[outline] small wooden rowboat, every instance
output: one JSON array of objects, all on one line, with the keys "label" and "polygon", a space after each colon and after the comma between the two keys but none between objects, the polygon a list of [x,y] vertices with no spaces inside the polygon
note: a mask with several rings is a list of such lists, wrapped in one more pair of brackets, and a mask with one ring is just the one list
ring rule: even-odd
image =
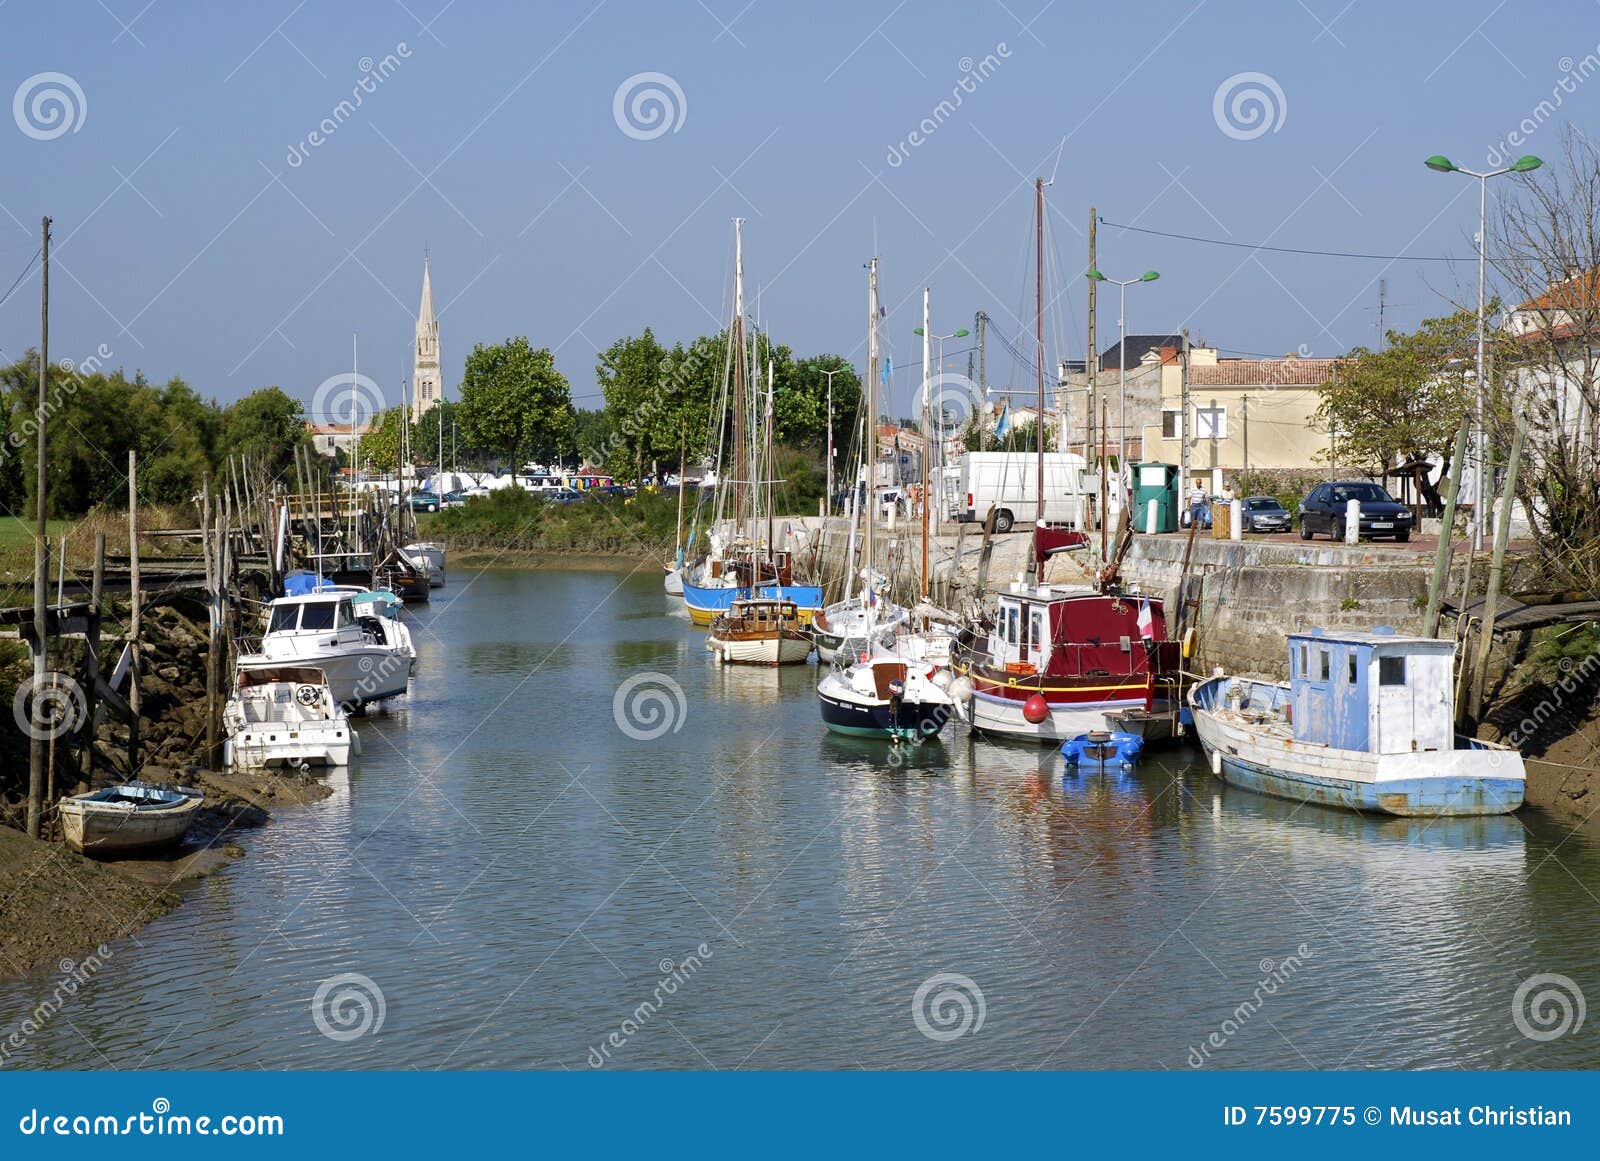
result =
[{"label": "small wooden rowboat", "polygon": [[205,800],[200,790],[189,788],[171,788],[135,781],[60,800],[59,809],[65,841],[71,849],[90,855],[123,855],[153,850],[182,841]]}]

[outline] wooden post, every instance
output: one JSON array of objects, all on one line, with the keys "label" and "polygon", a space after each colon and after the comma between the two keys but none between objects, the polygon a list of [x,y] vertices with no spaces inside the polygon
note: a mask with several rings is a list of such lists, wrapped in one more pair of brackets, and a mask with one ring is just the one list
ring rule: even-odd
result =
[{"label": "wooden post", "polygon": [[[38,360],[35,506],[36,524],[34,594],[34,651],[32,668],[35,702],[42,693],[48,646],[48,547],[46,516],[47,510],[47,415],[49,268],[50,218],[44,217],[41,224],[41,334]],[[39,838],[43,810],[47,755],[41,729],[35,728],[30,731],[30,768],[26,823],[27,835]]]},{"label": "wooden post", "polygon": [[208,769],[214,769],[213,755],[216,742],[214,726],[215,718],[214,712],[218,694],[216,678],[216,655],[219,637],[219,628],[216,602],[217,582],[213,540],[214,535],[210,481],[207,476],[202,487],[202,517],[201,528],[206,590],[208,598],[208,649],[206,667],[205,761]]},{"label": "wooden post", "polygon": [[1508,463],[1506,479],[1496,526],[1486,597],[1481,620],[1468,702],[1472,718],[1477,719],[1481,715],[1486,675],[1493,644],[1498,599],[1510,533],[1511,514],[1515,497],[1516,480],[1528,422],[1525,414],[1519,416]]},{"label": "wooden post", "polygon": [[1430,586],[1428,604],[1422,624],[1423,635],[1430,637],[1437,636],[1443,598],[1448,582],[1451,539],[1465,452],[1470,426],[1470,418],[1464,415],[1454,445],[1445,506]]},{"label": "wooden post", "polygon": [[130,611],[129,642],[130,654],[128,703],[130,711],[128,753],[130,778],[136,777],[140,764],[141,703],[140,685],[141,677],[142,626],[140,554],[138,527],[137,451],[129,450],[128,495],[130,578]]},{"label": "wooden post", "polygon": [[86,680],[83,687],[85,702],[85,740],[80,756],[80,771],[84,782],[92,786],[98,691],[100,676],[100,645],[106,536],[103,532],[96,534],[90,608],[85,653]]}]

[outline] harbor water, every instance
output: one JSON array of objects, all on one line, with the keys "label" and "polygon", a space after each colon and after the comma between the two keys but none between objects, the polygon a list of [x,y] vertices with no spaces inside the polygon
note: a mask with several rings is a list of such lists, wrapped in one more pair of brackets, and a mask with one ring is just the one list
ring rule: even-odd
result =
[{"label": "harbor water", "polygon": [[[1133,773],[1067,772],[1053,751],[972,738],[961,725],[916,751],[828,735],[819,721],[813,664],[780,671],[717,667],[650,567],[628,572],[457,570],[430,605],[408,610],[420,657],[410,696],[357,723],[365,751],[326,800],[236,835],[245,859],[188,888],[183,906],[111,947],[112,955],[6,1061],[6,1068],[1021,1068],[1582,1068],[1600,1066],[1600,1035],[1577,1006],[1600,995],[1600,842],[1537,810],[1489,820],[1385,820],[1262,798],[1221,786],[1192,752],[1151,756]],[[0,1039],[17,1028],[58,983],[50,972],[0,985]]]}]

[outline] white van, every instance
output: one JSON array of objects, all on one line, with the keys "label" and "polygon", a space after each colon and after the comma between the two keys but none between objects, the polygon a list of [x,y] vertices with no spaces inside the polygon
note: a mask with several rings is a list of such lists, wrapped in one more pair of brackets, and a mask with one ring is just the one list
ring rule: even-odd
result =
[{"label": "white van", "polygon": [[[1007,532],[1017,523],[1032,523],[1038,511],[1037,475],[1038,467],[1036,452],[969,452],[958,459],[957,518],[963,521],[984,521],[992,504],[996,510],[996,532]],[[1045,522],[1083,528],[1090,524],[1092,500],[1098,488],[1081,455],[1070,453],[1044,453]]]}]

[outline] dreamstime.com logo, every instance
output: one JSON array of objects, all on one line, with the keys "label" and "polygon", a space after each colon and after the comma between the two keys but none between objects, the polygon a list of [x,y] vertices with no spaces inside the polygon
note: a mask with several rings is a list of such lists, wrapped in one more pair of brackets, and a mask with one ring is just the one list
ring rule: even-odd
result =
[{"label": "dreamstime.com logo", "polygon": [[48,671],[19,684],[13,702],[14,718],[18,726],[29,738],[47,742],[73,734],[87,721],[87,703],[82,687],[71,676],[54,671]]},{"label": "dreamstime.com logo", "polygon": [[324,380],[314,392],[310,409],[310,418],[313,423],[355,427],[374,422],[386,406],[386,399],[381,387],[370,377],[354,372],[342,372]]},{"label": "dreamstime.com logo", "polygon": [[77,133],[86,121],[87,101],[83,90],[74,78],[64,73],[48,71],[34,74],[20,83],[13,96],[13,116],[18,129],[29,138],[40,141],[54,140],[70,132]]},{"label": "dreamstime.com logo", "polygon": [[1219,129],[1228,137],[1242,141],[1254,140],[1270,132],[1275,133],[1281,129],[1287,117],[1287,100],[1279,83],[1270,75],[1258,72],[1241,72],[1226,78],[1215,91],[1213,98],[1213,117]]},{"label": "dreamstime.com logo", "polygon": [[311,1003],[313,1023],[324,1036],[337,1042],[346,1043],[380,1032],[386,1016],[386,1000],[383,992],[371,978],[359,973],[349,972],[329,977],[318,986]]},{"label": "dreamstime.com logo", "polygon": [[622,733],[633,740],[652,741],[668,733],[681,731],[687,714],[687,700],[682,687],[670,676],[657,672],[643,672],[630,677],[619,686],[613,698],[613,718]]},{"label": "dreamstime.com logo", "polygon": [[616,89],[613,100],[613,116],[618,127],[627,137],[642,141],[653,140],[681,129],[686,119],[687,105],[685,94],[676,80],[668,74],[650,71],[635,74],[625,79]]},{"label": "dreamstime.com logo", "polygon": [[1512,999],[1512,1019],[1519,1032],[1528,1039],[1539,1042],[1548,1042],[1581,1030],[1586,1014],[1585,996],[1577,983],[1569,977],[1554,973],[1541,973],[1529,977],[1518,986]]},{"label": "dreamstime.com logo", "polygon": [[974,980],[960,973],[941,972],[929,977],[918,986],[912,998],[912,1017],[917,1028],[925,1037],[938,1042],[948,1042],[981,1031],[986,1015],[986,1002],[982,990]]}]

